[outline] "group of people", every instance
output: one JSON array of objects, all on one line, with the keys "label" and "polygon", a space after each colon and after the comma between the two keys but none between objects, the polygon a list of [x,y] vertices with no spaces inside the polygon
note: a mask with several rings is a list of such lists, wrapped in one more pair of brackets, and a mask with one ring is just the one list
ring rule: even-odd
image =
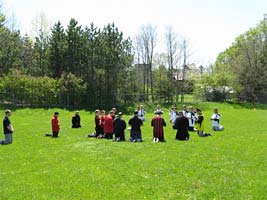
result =
[{"label": "group of people", "polygon": [[[170,112],[170,121],[173,125],[173,128],[178,130],[176,135],[176,139],[181,140],[189,140],[189,132],[197,132],[197,134],[201,137],[213,136],[212,135],[211,133],[205,133],[204,130],[205,129],[204,116],[202,113],[201,109],[197,108],[198,109],[194,110],[193,106],[189,106],[188,110],[186,105],[184,105],[182,111],[177,112],[177,108],[173,105]],[[220,131],[224,130],[224,126],[220,125],[220,120],[221,116],[219,113],[218,108],[214,108],[212,116],[211,115],[212,129],[214,131]]]},{"label": "group of people", "polygon": [[[125,141],[125,131],[127,126],[125,121],[123,118],[123,113],[121,112],[120,111],[116,117],[117,108],[112,108],[108,115],[106,115],[104,110],[101,110],[101,112],[98,108],[95,112],[95,133],[93,134],[88,134],[87,137],[91,137],[111,139],[118,142],[121,141]],[[140,111],[136,110],[133,117],[129,120],[128,124],[131,126],[131,130],[130,137],[129,141],[134,142],[141,142],[142,140],[141,131],[141,127],[143,124],[144,119],[145,121],[144,115],[144,113],[142,117],[140,117]],[[113,139],[113,135],[115,135],[114,139]]]},{"label": "group of people", "polygon": [[[170,122],[173,128],[177,130],[176,137],[177,140],[189,140],[189,132],[196,132],[201,137],[205,137],[210,136],[213,134],[204,132],[204,116],[199,108],[195,110],[191,105],[188,110],[184,104],[182,111],[177,111],[177,107],[173,106],[172,107],[169,114],[170,116]],[[122,116],[123,115],[120,111],[116,117],[116,108],[113,108],[108,115],[105,115],[105,111],[101,111],[97,109],[95,112],[95,134],[89,134],[88,137],[93,137],[102,138],[113,139],[113,133],[115,136],[114,141],[125,141],[125,137],[126,123]],[[134,111],[132,118],[128,122],[130,133],[130,142],[141,142],[142,138],[141,127],[146,120],[145,116],[146,112],[142,104]],[[153,142],[165,142],[164,133],[164,128],[167,125],[165,120],[162,116],[164,112],[162,110],[159,105],[155,110],[155,115],[151,121],[151,125],[153,128]],[[221,116],[218,111],[218,108],[214,108],[214,112],[211,117],[212,125],[212,130],[217,131],[222,131],[224,128],[220,124],[220,118]]]},{"label": "group of people", "polygon": [[[211,133],[204,133],[204,116],[199,108],[195,110],[191,105],[188,110],[186,105],[184,105],[182,110],[178,112],[177,107],[173,106],[172,107],[169,113],[170,117],[170,122],[173,128],[177,130],[176,137],[177,140],[189,140],[190,137],[189,132],[196,132],[201,137],[211,136]],[[91,137],[111,139],[117,142],[126,140],[125,135],[125,131],[127,127],[125,120],[123,118],[123,113],[119,112],[116,116],[117,110],[116,108],[112,108],[107,116],[104,110],[95,109],[95,133],[86,135],[87,137]],[[142,142],[142,138],[141,127],[146,120],[146,114],[143,105],[139,105],[128,122],[130,133],[129,142]],[[167,124],[162,116],[164,112],[162,110],[159,105],[158,105],[154,113],[155,115],[151,121],[151,125],[153,128],[153,142],[165,142],[164,133],[164,128]],[[3,127],[5,136],[5,140],[0,141],[0,144],[8,144],[12,143],[12,135],[14,130],[9,118],[11,115],[11,110],[6,110],[3,122]],[[214,111],[211,117],[212,131],[221,131],[225,129],[220,123],[221,116],[219,113],[218,108],[214,108]],[[58,119],[59,113],[55,112],[51,120],[52,130],[52,134],[45,133],[45,135],[57,138],[60,130],[60,125]],[[78,110],[72,117],[72,128],[81,128],[81,120]],[[114,140],[113,135],[115,135]]]}]

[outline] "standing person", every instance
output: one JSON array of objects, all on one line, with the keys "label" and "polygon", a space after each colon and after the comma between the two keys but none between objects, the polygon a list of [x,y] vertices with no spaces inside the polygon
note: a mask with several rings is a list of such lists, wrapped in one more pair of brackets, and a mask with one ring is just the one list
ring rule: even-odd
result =
[{"label": "standing person", "polygon": [[52,118],[51,122],[52,124],[52,134],[53,132],[52,136],[53,138],[57,138],[60,130],[60,125],[58,119],[58,117],[59,113],[57,112],[55,112],[53,117]]},{"label": "standing person", "polygon": [[81,119],[80,118],[79,111],[76,111],[72,118],[72,128],[80,128],[81,127],[80,123]]},{"label": "standing person", "polygon": [[130,140],[130,142],[142,142],[141,128],[140,128],[143,124],[142,120],[138,118],[138,111],[136,111],[138,110],[134,111],[134,116],[128,121],[130,122],[128,122],[131,127]]},{"label": "standing person", "polygon": [[178,115],[177,111],[177,107],[173,107],[171,111],[170,112],[170,122],[174,125],[176,118],[177,120]]},{"label": "standing person", "polygon": [[221,116],[218,111],[218,108],[214,108],[214,112],[211,117],[212,125],[212,130],[217,131],[223,131],[224,129],[225,128],[221,125],[220,124],[220,120]]},{"label": "standing person", "polygon": [[4,145],[5,144],[11,144],[13,140],[12,135],[14,131],[13,127],[9,118],[10,118],[11,114],[11,110],[6,110],[5,112],[5,116],[3,120],[3,126],[5,138],[5,140],[0,141],[0,144]]},{"label": "standing person", "polygon": [[124,132],[126,128],[126,123],[124,119],[122,117],[122,112],[119,112],[117,117],[115,118],[114,125],[115,139],[113,140],[118,142],[121,141],[125,141],[125,132]]},{"label": "standing person", "polygon": [[173,127],[175,129],[177,129],[176,138],[176,140],[189,140],[190,134],[189,136],[188,130],[189,124],[188,119],[184,116],[182,111],[178,113],[178,118],[177,118]]},{"label": "standing person", "polygon": [[138,107],[138,116],[144,123],[145,119],[145,115],[146,113],[144,109],[143,105],[140,105],[140,107]]},{"label": "standing person", "polygon": [[153,142],[165,142],[164,135],[164,131],[163,127],[166,127],[166,123],[163,117],[162,116],[163,112],[160,111],[156,113],[155,112],[156,116],[152,119],[151,124],[152,128],[153,126]]},{"label": "standing person", "polygon": [[188,130],[194,132],[192,131],[196,131],[194,129],[196,121],[197,120],[196,115],[192,106],[189,106],[189,110],[187,114],[187,117],[189,121],[189,126]]},{"label": "standing person", "polygon": [[205,129],[204,122],[204,115],[203,115],[201,110],[200,109],[196,109],[197,114],[197,118],[195,127],[197,130],[197,132],[200,137],[204,137],[211,136],[211,134],[209,133],[204,133],[204,127]]},{"label": "standing person", "polygon": [[104,126],[104,137],[107,139],[113,139],[114,128],[113,125],[113,120],[114,116],[115,116],[113,111],[111,110],[109,113],[109,115],[105,117]]}]

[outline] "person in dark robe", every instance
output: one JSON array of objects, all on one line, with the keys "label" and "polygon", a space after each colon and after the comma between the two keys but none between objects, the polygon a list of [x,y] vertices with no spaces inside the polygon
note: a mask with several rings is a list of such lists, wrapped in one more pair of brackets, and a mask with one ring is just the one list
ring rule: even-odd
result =
[{"label": "person in dark robe", "polygon": [[114,141],[118,142],[121,141],[125,141],[125,132],[124,132],[126,128],[126,123],[124,119],[122,117],[123,114],[120,112],[119,112],[117,117],[115,118],[114,123],[114,127],[115,137]]},{"label": "person in dark robe", "polygon": [[81,121],[80,116],[78,111],[77,110],[72,118],[72,128],[80,128],[81,127],[80,122]]},{"label": "person in dark robe", "polygon": [[176,129],[177,129],[176,138],[176,140],[189,140],[189,131],[188,133],[189,122],[187,118],[183,115],[183,112],[179,112],[178,114],[178,118],[175,121],[173,128]]},{"label": "person in dark robe", "polygon": [[131,142],[142,142],[141,128],[139,128],[143,125],[143,121],[140,119],[139,119],[138,115],[138,111],[136,111],[138,110],[134,111],[134,116],[128,121],[130,122],[128,122],[131,127],[130,139],[128,140]]},{"label": "person in dark robe", "polygon": [[163,112],[161,111],[155,112],[156,116],[152,119],[151,124],[151,125],[153,128],[153,142],[155,142],[155,143],[160,141],[161,142],[165,142],[164,135],[164,131],[163,127],[167,126],[166,125],[166,123],[163,117],[162,116]]}]

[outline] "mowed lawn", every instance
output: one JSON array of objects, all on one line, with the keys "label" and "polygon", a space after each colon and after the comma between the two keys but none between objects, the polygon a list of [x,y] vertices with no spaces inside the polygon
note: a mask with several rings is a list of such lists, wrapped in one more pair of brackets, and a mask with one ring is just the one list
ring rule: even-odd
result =
[{"label": "mowed lawn", "polygon": [[[165,129],[165,135],[167,142],[156,144],[152,142],[152,129],[149,124],[154,114],[147,114],[147,121],[142,129],[144,143],[132,143],[126,142],[116,143],[103,139],[85,138],[85,134],[94,132],[94,114],[87,111],[81,111],[82,129],[71,129],[70,117],[73,112],[61,109],[22,109],[14,110],[11,118],[15,131],[12,145],[0,146],[0,199],[95,199],[223,199],[267,199],[267,110],[250,109],[228,104],[200,104],[204,109],[206,130],[213,133],[213,137],[203,138],[198,137],[196,133],[192,133],[190,142],[175,141],[175,132],[169,122]],[[212,132],[210,118],[213,106],[218,106],[222,115],[222,124],[226,127],[224,132]],[[51,132],[51,118],[55,110],[60,112],[59,120],[61,125],[61,131],[57,140],[49,137],[44,137],[44,132]],[[168,110],[164,109],[164,118],[169,121]],[[130,114],[123,117],[128,122]],[[0,110],[4,118],[4,109]],[[129,139],[129,130],[125,134]],[[1,138],[4,137],[1,127]]]}]

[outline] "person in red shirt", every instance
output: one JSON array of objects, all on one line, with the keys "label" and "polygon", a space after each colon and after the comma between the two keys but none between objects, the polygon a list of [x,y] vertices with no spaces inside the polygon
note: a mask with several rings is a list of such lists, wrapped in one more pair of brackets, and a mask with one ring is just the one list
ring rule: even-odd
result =
[{"label": "person in red shirt", "polygon": [[153,126],[153,138],[154,136],[153,142],[165,142],[164,136],[164,132],[163,127],[167,126],[166,125],[166,123],[163,117],[161,115],[164,113],[161,111],[157,111],[155,112],[156,116],[152,119],[151,124],[152,128]]},{"label": "person in red shirt", "polygon": [[105,110],[101,110],[101,115],[100,120],[102,129],[104,130],[104,126],[106,114]]},{"label": "person in red shirt", "polygon": [[57,138],[59,133],[60,127],[59,120],[58,122],[58,117],[59,113],[57,112],[55,112],[53,117],[52,118],[51,122],[52,124],[52,133],[53,133],[52,137]]},{"label": "person in red shirt", "polygon": [[104,125],[104,130],[105,138],[108,139],[113,139],[113,135],[114,131],[113,126],[113,122],[114,112],[112,111],[110,111],[109,116],[108,114],[105,118]]}]

